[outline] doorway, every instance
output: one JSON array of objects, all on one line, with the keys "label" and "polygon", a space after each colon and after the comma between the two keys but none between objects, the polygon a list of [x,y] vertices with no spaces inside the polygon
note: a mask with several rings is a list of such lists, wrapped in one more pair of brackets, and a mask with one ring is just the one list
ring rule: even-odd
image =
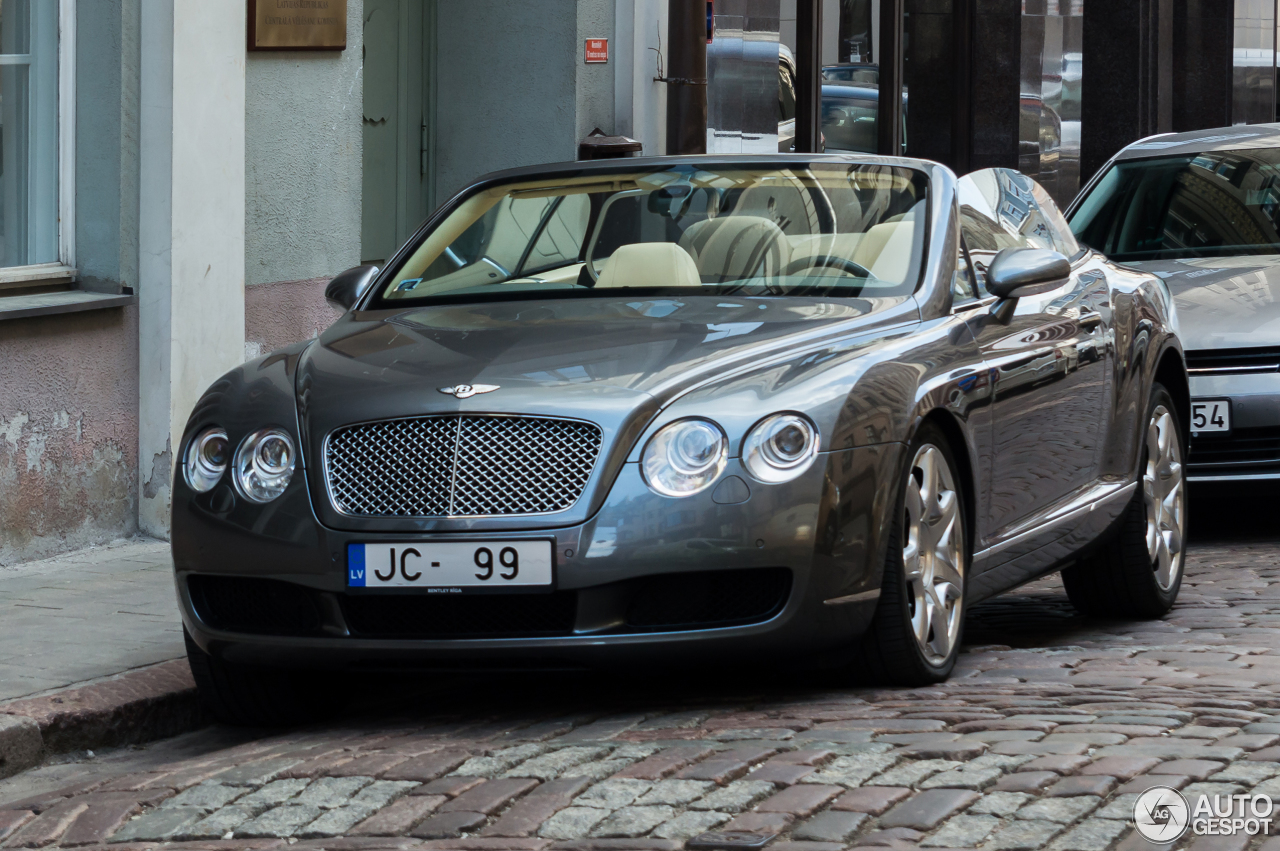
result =
[{"label": "doorway", "polygon": [[430,211],[432,164],[433,72],[435,3],[418,0],[364,0],[363,104],[362,262],[382,265],[423,221]]}]

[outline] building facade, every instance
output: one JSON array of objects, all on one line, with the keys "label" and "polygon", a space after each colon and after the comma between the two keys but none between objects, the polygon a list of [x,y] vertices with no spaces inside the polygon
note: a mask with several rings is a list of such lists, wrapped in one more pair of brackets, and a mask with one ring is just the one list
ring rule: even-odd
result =
[{"label": "building facade", "polygon": [[[0,6],[0,567],[133,534],[167,535],[174,447],[198,394],[227,369],[323,330],[335,317],[322,295],[329,277],[361,262],[381,262],[445,199],[479,174],[499,168],[574,159],[578,142],[596,128],[637,138],[647,154],[664,154],[666,115],[667,0],[314,0],[316,8],[345,16],[345,48],[308,51],[247,50],[246,0],[8,0]],[[881,116],[903,121],[906,154],[942,161],[961,172],[988,166],[1019,166],[1065,202],[1115,149],[1146,134],[1275,119],[1275,0],[1118,0],[1104,8],[1092,0],[820,0],[822,28],[815,48],[797,34],[797,0],[715,0],[708,58],[708,150],[723,152],[777,151],[784,96],[779,84],[779,54],[827,65],[850,63],[898,68],[905,107],[881,90]],[[608,61],[586,61],[586,40],[608,39]]]}]

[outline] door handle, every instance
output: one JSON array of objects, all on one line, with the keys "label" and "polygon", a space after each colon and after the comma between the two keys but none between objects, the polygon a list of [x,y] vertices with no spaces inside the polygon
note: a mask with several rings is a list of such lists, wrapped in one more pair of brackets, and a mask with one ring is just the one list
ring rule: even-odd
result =
[{"label": "door handle", "polygon": [[1098,312],[1090,312],[1080,315],[1078,320],[1079,324],[1082,329],[1092,331],[1102,324],[1102,315]]}]

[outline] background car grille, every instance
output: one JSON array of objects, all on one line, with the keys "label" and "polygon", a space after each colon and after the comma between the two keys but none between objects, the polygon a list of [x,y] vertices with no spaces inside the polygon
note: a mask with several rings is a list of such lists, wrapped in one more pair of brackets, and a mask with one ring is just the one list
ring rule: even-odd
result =
[{"label": "background car grille", "polygon": [[570,508],[583,493],[603,442],[601,430],[593,424],[569,420],[510,416],[453,415],[381,421],[343,428],[331,434],[325,450],[325,472],[335,509],[348,515],[390,517],[507,516],[557,512]]},{"label": "background car grille", "polygon": [[1186,351],[1186,360],[1189,373],[1202,375],[1211,374],[1240,374],[1274,372],[1280,370],[1280,347],[1256,347],[1210,350]]},{"label": "background car grille", "polygon": [[1228,435],[1197,434],[1191,438],[1187,475],[1193,477],[1251,475],[1280,473],[1280,427],[1261,427],[1257,428],[1238,428]]}]

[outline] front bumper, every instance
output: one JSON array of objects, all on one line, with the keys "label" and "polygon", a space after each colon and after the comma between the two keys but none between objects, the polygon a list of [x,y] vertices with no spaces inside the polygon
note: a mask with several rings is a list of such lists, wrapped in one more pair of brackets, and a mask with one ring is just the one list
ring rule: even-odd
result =
[{"label": "front bumper", "polygon": [[1234,375],[1190,375],[1192,402],[1224,398],[1230,401],[1232,426],[1229,433],[1192,432],[1187,471],[1189,481],[1232,481],[1280,479],[1280,372]]},{"label": "front bumper", "polygon": [[[762,485],[750,479],[735,458],[724,473],[749,483],[750,497],[733,505],[715,501],[716,488],[682,500],[657,496],[643,484],[636,464],[625,464],[601,510],[583,524],[557,528],[423,534],[354,532],[322,527],[311,509],[304,482],[292,487],[274,511],[253,511],[210,495],[175,494],[173,539],[179,601],[185,626],[201,648],[229,661],[293,667],[391,669],[495,665],[591,667],[645,659],[694,664],[713,659],[795,658],[844,648],[864,630],[874,610],[879,582],[883,555],[875,508],[889,503],[876,497],[890,483],[902,447],[887,444],[824,454],[801,478],[783,485]],[[401,624],[420,610],[427,622],[451,601],[444,596],[347,589],[345,556],[348,543],[498,540],[546,538],[554,542],[554,593],[502,595],[504,607],[529,602],[510,611],[572,608],[567,620],[552,628],[520,630],[521,617],[507,633],[437,636],[428,622],[416,636],[399,629],[382,630],[376,597],[389,598]],[[248,630],[219,624],[202,602],[200,583],[213,576],[274,580],[305,591],[317,613],[306,629]],[[638,626],[633,615],[637,599],[662,602],[665,587],[675,599],[688,594],[689,584],[721,576],[727,581],[785,574],[787,584],[776,605],[747,618],[705,619],[691,626],[660,617]],[[471,613],[493,595],[462,595]]]}]

